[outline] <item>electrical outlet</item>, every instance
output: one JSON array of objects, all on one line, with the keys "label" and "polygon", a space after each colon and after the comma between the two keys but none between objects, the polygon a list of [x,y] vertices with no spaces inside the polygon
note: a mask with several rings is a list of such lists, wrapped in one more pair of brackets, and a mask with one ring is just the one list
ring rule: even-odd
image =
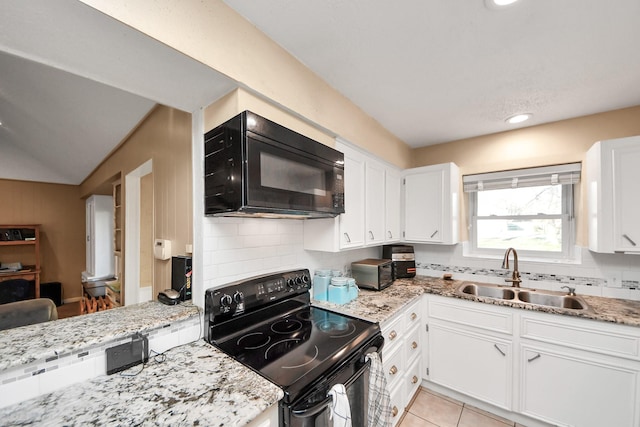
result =
[{"label": "electrical outlet", "polygon": [[131,342],[112,347],[106,349],[107,369],[107,374],[110,375],[122,371],[131,367],[148,361],[148,341],[147,337],[140,334],[136,334],[132,338]]}]

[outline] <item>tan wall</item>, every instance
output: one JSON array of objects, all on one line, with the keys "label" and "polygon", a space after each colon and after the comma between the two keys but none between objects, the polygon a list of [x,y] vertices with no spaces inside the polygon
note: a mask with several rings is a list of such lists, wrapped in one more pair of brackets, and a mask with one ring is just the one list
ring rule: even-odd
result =
[{"label": "tan wall", "polygon": [[[173,255],[185,255],[185,245],[192,244],[193,215],[192,202],[191,127],[191,114],[162,106],[158,106],[150,114],[115,152],[108,158],[81,184],[80,193],[85,197],[122,172],[123,183],[126,179],[126,175],[150,159],[153,163],[153,208],[154,238],[171,239]],[[154,296],[158,291],[170,287],[171,275],[171,262],[154,260]],[[123,185],[123,208],[126,213],[126,191]]]},{"label": "tan wall", "polygon": [[213,68],[239,82],[239,86],[258,93],[283,109],[314,123],[328,134],[338,135],[382,158],[402,168],[410,166],[410,148],[306,67],[220,0],[201,1],[197,0],[163,0],[150,7],[146,2],[133,2],[125,0],[82,0],[82,1]]},{"label": "tan wall", "polygon": [[[413,153],[413,167],[449,162],[454,162],[459,166],[461,175],[529,167],[576,162],[584,162],[587,151],[596,141],[635,135],[640,135],[640,106],[634,107],[506,132],[461,140],[417,149]],[[584,198],[584,180],[577,195],[576,211],[577,223],[577,245],[587,246],[586,204]],[[461,239],[467,240],[467,198],[463,196],[462,203]]]},{"label": "tan wall", "polygon": [[[82,293],[81,273],[85,268],[85,202],[80,197],[78,187],[73,185],[52,184],[35,182],[6,180],[0,179],[0,193],[2,197],[0,204],[0,224],[41,224],[40,238],[41,266],[41,282],[61,282],[63,287],[63,298],[68,299],[80,297]],[[11,247],[1,247],[0,252],[0,261],[13,262],[34,263],[20,256],[16,259],[12,259],[15,252]],[[33,251],[22,254],[27,258]]]}]

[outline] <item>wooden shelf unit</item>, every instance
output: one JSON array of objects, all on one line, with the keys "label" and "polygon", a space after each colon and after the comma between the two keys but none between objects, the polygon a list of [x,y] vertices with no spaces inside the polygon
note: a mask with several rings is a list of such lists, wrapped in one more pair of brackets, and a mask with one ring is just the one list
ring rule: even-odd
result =
[{"label": "wooden shelf unit", "polygon": [[[23,270],[12,272],[0,272],[0,282],[12,279],[18,279],[33,280],[35,283],[35,298],[40,298],[40,273],[41,269],[40,254],[40,225],[0,225],[0,229],[17,230],[26,230],[33,230],[33,240],[4,240],[0,241],[0,248],[2,248],[2,252],[0,252],[0,258],[5,258],[2,254],[6,253],[6,248],[10,247],[29,246],[33,246],[33,256],[35,260],[35,265],[23,265]],[[12,262],[19,262],[18,259]]]}]

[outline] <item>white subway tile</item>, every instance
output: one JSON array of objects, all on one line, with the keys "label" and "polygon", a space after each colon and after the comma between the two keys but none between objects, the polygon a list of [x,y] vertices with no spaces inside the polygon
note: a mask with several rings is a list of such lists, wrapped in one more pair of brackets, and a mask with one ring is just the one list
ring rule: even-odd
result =
[{"label": "white subway tile", "polygon": [[0,408],[12,405],[36,397],[40,394],[40,380],[39,375],[37,375],[0,385],[0,396],[3,396],[0,400]]}]

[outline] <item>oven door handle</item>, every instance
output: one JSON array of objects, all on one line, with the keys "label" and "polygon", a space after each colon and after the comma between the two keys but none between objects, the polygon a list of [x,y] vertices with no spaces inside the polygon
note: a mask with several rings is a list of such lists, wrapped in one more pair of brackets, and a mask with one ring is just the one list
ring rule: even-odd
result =
[{"label": "oven door handle", "polygon": [[[332,395],[328,395],[325,399],[319,403],[311,407],[307,407],[300,409],[293,409],[291,412],[295,418],[305,418],[310,417],[317,414],[321,412],[331,403],[332,399]],[[370,366],[370,362],[368,361],[361,366],[358,371],[345,382],[345,388],[348,388],[363,375],[364,371],[368,370]]]},{"label": "oven door handle", "polygon": [[292,411],[293,416],[297,418],[307,418],[317,414],[323,411],[330,404],[333,396],[329,395],[321,402],[313,407],[309,407]]}]

